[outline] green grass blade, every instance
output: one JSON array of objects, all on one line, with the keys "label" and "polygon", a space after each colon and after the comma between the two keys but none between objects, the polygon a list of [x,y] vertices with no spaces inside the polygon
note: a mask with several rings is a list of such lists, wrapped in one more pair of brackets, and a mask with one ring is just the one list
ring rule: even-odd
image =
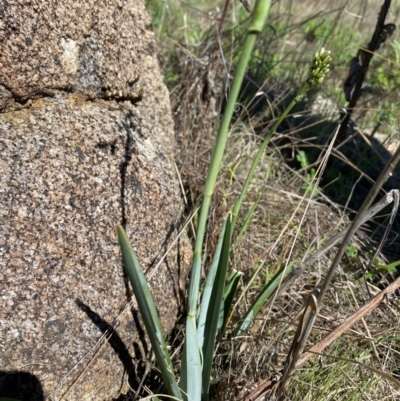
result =
[{"label": "green grass blade", "polygon": [[234,206],[233,211],[233,221],[235,225],[235,223],[241,207],[254,176],[257,167],[262,157],[264,152],[270,141],[273,135],[276,131],[279,126],[287,115],[310,87],[308,83],[304,85],[304,86],[299,93],[284,111],[277,120],[269,132],[266,136],[255,157],[244,184],[241,192]]},{"label": "green grass blade", "polygon": [[235,241],[234,248],[238,245],[246,230],[248,226],[261,199],[261,193],[257,198],[248,212],[241,227],[237,236],[236,237]]},{"label": "green grass blade", "polygon": [[235,337],[243,335],[244,333],[249,327],[261,309],[271,296],[277,288],[287,274],[289,274],[293,266],[293,262],[291,264],[277,273],[259,293],[255,300],[242,319],[238,323],[238,325],[235,331]]},{"label": "green grass blade", "polygon": [[129,242],[129,240],[123,228],[119,225],[118,232],[119,242],[125,267],[133,289],[138,305],[139,310],[141,315],[157,361],[158,366],[162,374],[163,380],[169,394],[178,399],[182,399],[181,393],[175,380],[173,368],[169,354],[166,345],[158,315],[149,287],[138,260]]},{"label": "green grass blade", "polygon": [[203,352],[202,397],[202,401],[208,401],[209,397],[209,389],[214,352],[219,319],[220,315],[220,308],[224,292],[227,270],[229,262],[230,248],[230,242],[232,231],[232,216],[229,214],[226,221],[226,228],[222,246],[222,250],[212,292],[207,314],[204,337]]},{"label": "green grass blade", "polygon": [[200,312],[198,320],[198,344],[201,349],[204,343],[204,332],[206,323],[207,313],[209,306],[215,279],[220,260],[220,257],[223,243],[226,229],[227,218],[225,218],[221,230],[220,235],[217,246],[215,251],[213,260],[209,271],[207,277],[202,297],[202,300],[200,308]]}]

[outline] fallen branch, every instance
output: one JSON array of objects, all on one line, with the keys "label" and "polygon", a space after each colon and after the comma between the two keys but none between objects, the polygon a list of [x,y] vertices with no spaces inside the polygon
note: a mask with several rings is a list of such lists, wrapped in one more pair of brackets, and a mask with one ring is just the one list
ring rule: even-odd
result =
[{"label": "fallen branch", "polygon": [[[400,288],[400,277],[399,277],[385,289],[380,292],[372,299],[358,310],[355,314],[345,320],[345,321],[319,342],[306,352],[301,355],[295,366],[296,369],[300,367],[312,357],[321,354],[325,348],[330,345],[347,330],[358,321],[367,315],[374,309],[389,295],[393,293]],[[253,401],[282,399],[284,393],[284,389],[281,384],[280,379],[281,375],[278,374],[271,378],[260,381],[252,392],[242,399],[245,401]],[[400,382],[386,372],[382,372],[374,368],[360,364],[362,365],[385,378],[400,387]],[[356,363],[361,364],[356,361],[353,361]]]},{"label": "fallen branch", "polygon": [[296,364],[296,368],[300,367],[312,357],[323,352],[323,350],[331,344],[347,330],[362,318],[368,314],[374,309],[389,295],[396,291],[400,286],[400,277],[399,277],[385,289],[380,292],[373,298],[356,312],[330,333],[315,345],[308,351],[302,354],[302,355],[298,360]]}]

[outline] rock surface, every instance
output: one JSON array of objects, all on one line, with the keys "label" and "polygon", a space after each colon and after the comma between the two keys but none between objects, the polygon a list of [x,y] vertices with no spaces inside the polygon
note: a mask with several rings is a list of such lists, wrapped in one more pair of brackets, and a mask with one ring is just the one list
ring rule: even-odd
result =
[{"label": "rock surface", "polygon": [[134,311],[125,306],[130,299],[117,240],[116,225],[124,224],[142,265],[148,275],[165,330],[171,330],[178,312],[180,279],[186,276],[190,251],[184,245],[179,254],[176,246],[161,260],[176,235],[182,207],[171,157],[173,150],[173,127],[167,91],[162,82],[156,58],[154,39],[143,4],[137,0],[44,2],[19,0],[0,7],[0,314],[0,396],[18,397],[22,400],[110,400],[141,379],[135,376],[133,359],[136,355],[133,348],[140,335]]}]

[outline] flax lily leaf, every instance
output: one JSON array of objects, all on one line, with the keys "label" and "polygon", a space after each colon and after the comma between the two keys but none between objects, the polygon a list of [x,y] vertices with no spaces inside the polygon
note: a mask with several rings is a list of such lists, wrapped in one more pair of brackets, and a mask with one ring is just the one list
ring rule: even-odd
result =
[{"label": "flax lily leaf", "polygon": [[223,298],[221,303],[219,319],[217,336],[220,337],[227,323],[228,316],[231,309],[234,297],[236,293],[240,278],[243,274],[239,272],[234,272],[229,279],[224,292]]},{"label": "flax lily leaf", "polygon": [[203,292],[202,299],[198,321],[198,343],[200,348],[204,347],[203,346],[204,340],[204,332],[206,323],[207,313],[209,308],[212,291],[214,284],[217,271],[219,265],[222,248],[223,243],[226,229],[226,225],[227,219],[225,219],[222,226],[217,246],[215,250],[214,257],[210,269],[208,273]]},{"label": "flax lily leaf", "polygon": [[232,216],[230,213],[226,220],[226,226],[217,270],[208,307],[204,333],[203,355],[202,390],[202,401],[208,401],[209,397],[209,389],[211,376],[211,372],[214,353],[219,320],[220,320],[220,308],[224,292],[227,269],[229,264],[230,246],[230,241],[232,233]]},{"label": "flax lily leaf", "polygon": [[145,277],[138,260],[130,244],[127,236],[123,228],[119,225],[118,232],[119,242],[125,267],[133,289],[138,305],[139,310],[152,346],[163,380],[169,394],[179,400],[182,399],[181,393],[175,379],[172,363],[166,346],[159,318],[150,290]]},{"label": "flax lily leaf", "polygon": [[186,335],[182,359],[181,373],[180,375],[181,379],[180,383],[183,395],[183,399],[186,401],[201,401],[202,381],[202,358],[201,349],[198,345],[198,339],[196,325],[196,317],[188,315],[186,323]]}]

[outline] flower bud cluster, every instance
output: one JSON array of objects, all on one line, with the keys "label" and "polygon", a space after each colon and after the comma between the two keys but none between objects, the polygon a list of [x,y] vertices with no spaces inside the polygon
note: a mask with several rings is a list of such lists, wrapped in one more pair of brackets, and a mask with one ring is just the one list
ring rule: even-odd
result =
[{"label": "flower bud cluster", "polygon": [[316,53],[313,63],[312,67],[310,69],[310,73],[309,77],[307,81],[310,85],[316,85],[321,83],[329,70],[330,63],[332,59],[330,55],[331,52],[324,48],[320,48],[322,49]]}]

